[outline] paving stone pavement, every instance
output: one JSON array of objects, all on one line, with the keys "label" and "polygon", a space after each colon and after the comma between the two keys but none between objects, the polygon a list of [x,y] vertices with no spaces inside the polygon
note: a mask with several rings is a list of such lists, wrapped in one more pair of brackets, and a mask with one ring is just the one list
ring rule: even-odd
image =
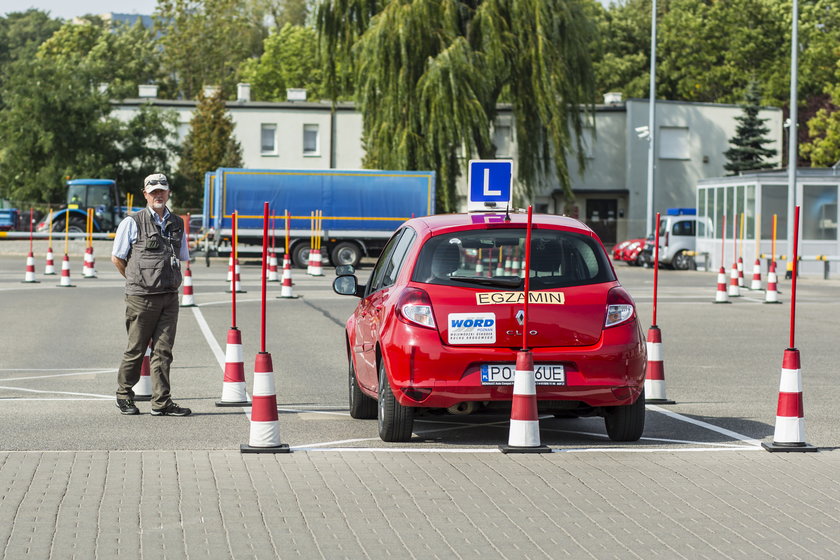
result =
[{"label": "paving stone pavement", "polygon": [[471,453],[380,451],[297,451],[283,455],[243,455],[236,451],[181,451],[0,452],[0,549],[3,558],[147,559],[400,558],[837,558],[840,543],[840,450],[803,454],[769,454],[763,451],[677,452],[565,452],[540,455],[504,455],[495,452]]}]

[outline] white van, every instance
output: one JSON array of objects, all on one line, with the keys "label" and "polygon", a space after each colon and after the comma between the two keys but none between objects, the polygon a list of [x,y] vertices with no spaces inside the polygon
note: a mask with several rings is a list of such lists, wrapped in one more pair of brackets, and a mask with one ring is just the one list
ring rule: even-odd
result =
[{"label": "white van", "polygon": [[669,265],[678,270],[686,270],[694,266],[694,257],[686,253],[696,251],[696,236],[705,237],[712,226],[710,218],[698,218],[695,208],[672,208],[667,210],[666,214],[660,217],[659,242],[659,259],[661,264]]}]

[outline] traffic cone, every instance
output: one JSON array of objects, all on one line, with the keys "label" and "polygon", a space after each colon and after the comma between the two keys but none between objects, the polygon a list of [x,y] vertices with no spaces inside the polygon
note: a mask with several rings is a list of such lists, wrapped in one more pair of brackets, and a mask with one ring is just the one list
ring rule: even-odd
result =
[{"label": "traffic cone", "polygon": [[183,288],[183,294],[180,307],[195,307],[196,305],[194,301],[193,286],[191,270],[188,266],[184,271]]},{"label": "traffic cone", "polygon": [[235,327],[231,327],[227,333],[226,359],[221,400],[216,402],[216,406],[250,406],[251,404],[247,397],[246,388],[241,337],[241,332]]},{"label": "traffic cone", "polygon": [[761,268],[760,259],[756,258],[753,268],[753,274],[751,283],[750,290],[761,290]]},{"label": "traffic cone", "polygon": [[765,294],[765,299],[764,303],[775,304],[783,303],[778,298],[777,284],[776,265],[775,261],[772,261],[769,268],[767,279],[767,288]]},{"label": "traffic cone", "polygon": [[54,262],[54,254],[51,246],[47,248],[46,258],[46,262],[45,266],[44,275],[56,275],[55,269]]},{"label": "traffic cone", "polygon": [[28,254],[26,261],[25,276],[24,283],[38,283],[35,274],[35,264],[34,255],[31,250]]},{"label": "traffic cone", "polygon": [[272,251],[269,256],[269,267],[267,279],[268,282],[279,282],[280,278],[278,272],[278,264],[276,254]]},{"label": "traffic cone", "polygon": [[795,348],[787,348],[784,353],[774,435],[772,444],[762,443],[763,448],[771,452],[811,452],[818,451],[817,447],[805,443],[805,431],[800,359],[799,351]]},{"label": "traffic cone", "polygon": [[255,364],[252,403],[250,423],[250,432],[249,445],[240,445],[240,452],[245,453],[287,453],[291,451],[288,445],[280,442],[278,414],[271,354],[264,352],[257,353]]},{"label": "traffic cone", "polygon": [[738,276],[737,263],[733,263],[733,265],[730,274],[730,280],[728,292],[728,297],[740,297],[740,288],[738,282]]},{"label": "traffic cone", "polygon": [[520,276],[521,264],[517,254],[515,254],[511,265],[511,276]]},{"label": "traffic cone", "polygon": [[229,258],[229,265],[226,280],[229,283],[233,281],[234,271],[234,262],[233,257],[231,252],[231,256]]},{"label": "traffic cone", "polygon": [[231,290],[235,290],[236,293],[247,293],[247,291],[241,289],[240,276],[240,268],[239,261],[240,260],[236,259],[233,266],[234,270],[232,285],[225,293],[231,293]]},{"label": "traffic cone", "polygon": [[322,258],[321,253],[319,248],[314,250],[310,251],[310,256],[311,270],[310,275],[315,276],[324,276],[322,265]]},{"label": "traffic cone", "polygon": [[65,253],[63,258],[62,265],[60,282],[59,287],[77,287],[70,283],[70,268],[69,257],[67,253]]},{"label": "traffic cone", "polygon": [[494,276],[502,276],[504,275],[504,271],[502,251],[500,247],[499,250],[499,257],[498,257]]},{"label": "traffic cone", "polygon": [[[738,279],[738,283],[739,289],[745,287],[744,274],[743,269],[744,269],[742,257],[739,256],[737,261]],[[740,291],[739,294],[740,296]]]},{"label": "traffic cone", "polygon": [[717,288],[716,295],[714,303],[718,304],[723,303],[727,304],[731,303],[728,299],[727,289],[726,284],[726,271],[724,266],[721,266],[718,274],[717,283]]},{"label": "traffic cone", "polygon": [[500,446],[500,450],[504,453],[542,453],[551,452],[550,448],[540,444],[538,405],[536,395],[536,384],[532,352],[528,350],[520,350],[517,354],[514,382],[508,444]]},{"label": "traffic cone", "polygon": [[87,247],[85,251],[83,263],[83,278],[95,278],[97,277],[94,266],[93,247]]},{"label": "traffic cone", "polygon": [[483,276],[484,272],[484,268],[482,260],[479,258],[476,259],[475,268],[475,275],[478,276]]},{"label": "traffic cone", "polygon": [[140,377],[137,383],[132,388],[134,395],[134,400],[139,401],[150,401],[152,396],[152,386],[150,374],[150,366],[151,346],[147,346],[147,348],[142,363]]},{"label": "traffic cone", "polygon": [[293,285],[291,273],[291,261],[288,255],[284,255],[284,259],[282,279],[281,292],[279,298],[296,298],[293,292]]},{"label": "traffic cone", "polygon": [[646,344],[647,352],[647,361],[645,381],[645,402],[652,404],[675,404],[675,401],[667,399],[664,371],[661,331],[658,326],[652,325],[648,331]]}]

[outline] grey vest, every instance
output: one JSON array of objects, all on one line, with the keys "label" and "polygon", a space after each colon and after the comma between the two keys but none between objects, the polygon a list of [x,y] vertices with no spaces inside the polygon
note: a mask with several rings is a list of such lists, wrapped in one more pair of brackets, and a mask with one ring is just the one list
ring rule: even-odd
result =
[{"label": "grey vest", "polygon": [[161,229],[156,225],[148,208],[129,217],[135,220],[138,228],[137,240],[132,246],[127,258],[126,273],[126,295],[145,295],[177,292],[182,280],[179,257],[184,227],[182,219],[170,212]]}]

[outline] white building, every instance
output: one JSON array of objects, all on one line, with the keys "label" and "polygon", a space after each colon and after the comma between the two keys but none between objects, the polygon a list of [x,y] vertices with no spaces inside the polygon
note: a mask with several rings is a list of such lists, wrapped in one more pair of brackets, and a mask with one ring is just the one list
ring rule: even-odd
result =
[{"label": "white building", "polygon": [[[648,100],[642,99],[623,100],[611,93],[604,104],[596,106],[595,127],[585,129],[586,169],[581,175],[575,157],[569,163],[575,200],[567,204],[555,177],[547,177],[531,202],[537,211],[569,214],[580,218],[594,229],[607,245],[628,237],[639,237],[646,234],[647,179],[648,141],[639,137],[635,129],[648,125]],[[290,90],[291,100],[284,102],[258,102],[250,100],[250,86],[240,83],[236,101],[226,102],[235,126],[235,134],[242,147],[244,167],[258,169],[359,169],[364,155],[361,139],[363,119],[352,103],[340,103],[333,114],[330,103],[301,100],[301,90]],[[664,212],[669,207],[694,207],[696,203],[696,186],[699,179],[725,175],[723,155],[736,131],[736,117],[743,113],[739,105],[656,101],[657,132],[654,183],[654,211]],[[157,86],[141,86],[141,96],[117,103],[116,115],[128,119],[144,102],[179,114],[179,136],[185,138],[196,102],[157,99]],[[498,157],[515,159],[517,148],[511,107],[501,106],[493,132]],[[784,129],[781,109],[765,108],[758,117],[767,119],[769,147],[778,150],[776,165],[781,159]],[[463,176],[459,190],[465,208],[466,177]]]}]

